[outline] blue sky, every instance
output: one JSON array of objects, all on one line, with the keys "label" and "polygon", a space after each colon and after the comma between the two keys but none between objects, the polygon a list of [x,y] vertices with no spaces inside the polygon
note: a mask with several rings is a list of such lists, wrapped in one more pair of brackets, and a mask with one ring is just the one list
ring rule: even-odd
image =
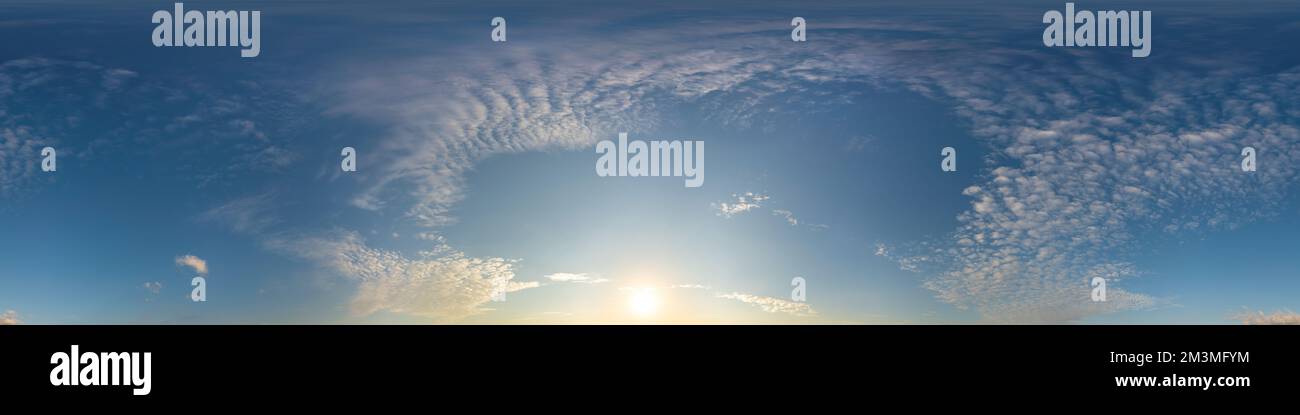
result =
[{"label": "blue sky", "polygon": [[[1300,208],[1294,195],[1300,161],[1299,11],[1285,2],[1076,2],[1078,10],[1151,9],[1154,24],[1152,56],[1133,59],[1126,48],[1049,48],[1042,45],[1043,12],[1064,9],[1064,2],[720,2],[379,2],[185,2],[190,10],[261,10],[261,56],[242,59],[235,48],[155,48],[148,40],[153,10],[171,10],[172,2],[5,2],[0,11],[0,157],[0,320],[33,324],[122,323],[1220,323],[1294,321],[1300,306]],[[706,184],[688,189],[679,177],[597,177],[595,143],[615,139],[620,131],[637,140],[704,140]],[[206,265],[207,302],[190,302],[190,279],[200,271],[177,260],[191,254]],[[494,44],[489,36],[494,15],[508,20],[508,42]],[[1089,279],[1108,278],[1108,302],[1091,302]],[[358,171],[339,171],[341,148],[358,149]],[[791,17],[808,20],[808,42],[790,41]],[[58,149],[58,171],[41,172],[40,148]],[[1239,170],[1243,146],[1259,150],[1258,171]],[[958,171],[939,171],[942,147],[958,150]],[[510,280],[506,301],[491,301],[495,281]],[[806,301],[791,298],[794,277],[807,281]]]}]

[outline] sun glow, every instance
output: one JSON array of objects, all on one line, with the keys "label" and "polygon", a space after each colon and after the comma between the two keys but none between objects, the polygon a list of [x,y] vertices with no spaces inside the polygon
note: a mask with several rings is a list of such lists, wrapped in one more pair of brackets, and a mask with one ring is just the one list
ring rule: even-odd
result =
[{"label": "sun glow", "polygon": [[628,305],[629,309],[633,315],[644,318],[653,316],[658,313],[661,303],[658,293],[652,288],[639,288],[632,290],[628,300]]}]

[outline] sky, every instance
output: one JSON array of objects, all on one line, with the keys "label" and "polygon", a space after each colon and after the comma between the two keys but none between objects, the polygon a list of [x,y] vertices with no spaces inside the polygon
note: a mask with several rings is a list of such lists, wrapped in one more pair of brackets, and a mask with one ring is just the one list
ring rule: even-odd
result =
[{"label": "sky", "polygon": [[[483,1],[465,2],[191,1],[186,10],[260,10],[260,55],[241,58],[238,47],[155,47],[150,16],[175,2],[5,1],[0,8],[0,178],[0,324],[1019,324],[1220,324],[1300,322],[1300,202],[1300,44],[1300,9],[1284,1],[1075,2],[1077,10],[1151,10],[1151,56],[1134,58],[1127,47],[1046,47],[1044,12],[1065,9],[1065,2]],[[704,185],[687,188],[682,177],[602,177],[596,173],[597,143],[623,134],[634,140],[704,141]],[[492,41],[493,16],[507,19],[506,42]],[[1242,148],[1257,149],[1256,171],[1241,171]],[[956,172],[940,169],[944,147],[956,149]],[[356,149],[356,172],[340,168],[344,147]],[[807,21],[806,42],[791,40],[795,16]],[[44,147],[57,150],[56,171],[42,171]],[[1106,279],[1106,301],[1093,301],[1093,278]],[[205,301],[192,301],[194,277],[204,279]]]}]

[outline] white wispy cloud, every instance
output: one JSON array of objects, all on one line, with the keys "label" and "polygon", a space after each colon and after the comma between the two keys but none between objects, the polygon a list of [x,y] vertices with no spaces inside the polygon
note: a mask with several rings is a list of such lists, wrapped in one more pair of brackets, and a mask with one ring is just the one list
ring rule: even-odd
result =
[{"label": "white wispy cloud", "polygon": [[102,76],[102,85],[105,90],[118,90],[129,80],[138,76],[136,72],[120,68],[118,69],[109,69],[104,72]]},{"label": "white wispy cloud", "polygon": [[[46,146],[54,147],[61,157],[75,157],[84,152],[86,148],[63,142],[59,137],[67,136],[84,114],[101,109],[101,99],[111,93],[110,88],[95,87],[101,79],[119,79],[121,70],[105,68],[88,62],[70,61],[34,57],[10,60],[0,63],[0,197],[11,195],[40,182],[42,178],[39,174],[40,152]],[[64,110],[50,105],[35,105],[31,103],[52,99],[85,103],[75,111]],[[88,86],[85,88],[68,88],[67,84]]]},{"label": "white wispy cloud", "polygon": [[799,225],[799,221],[790,210],[777,209],[772,210],[773,215],[780,216],[784,218],[786,222],[792,226],[795,226]]},{"label": "white wispy cloud", "polygon": [[43,137],[29,127],[20,125],[0,128],[0,148],[8,150],[0,153],[0,195],[10,194],[27,184],[36,179],[37,166],[40,160],[39,153],[45,144],[49,144],[53,142]]},{"label": "white wispy cloud", "polygon": [[160,290],[161,290],[162,286],[161,282],[158,282],[147,282],[142,285],[144,288],[152,294],[159,294]]},{"label": "white wispy cloud", "polygon": [[[40,152],[45,146],[56,148],[60,160],[92,160],[101,152],[138,151],[149,155],[156,146],[135,144],[156,142],[165,138],[165,145],[176,145],[184,150],[167,152],[169,158],[190,161],[189,157],[209,156],[217,152],[229,155],[220,166],[202,165],[202,172],[193,172],[200,187],[208,182],[241,174],[262,174],[279,170],[296,159],[295,153],[283,148],[284,142],[274,143],[264,139],[268,134],[265,128],[240,118],[255,116],[284,128],[297,128],[298,116],[282,121],[279,116],[293,112],[296,100],[287,98],[282,89],[262,87],[237,87],[245,82],[225,83],[217,88],[189,79],[183,87],[172,87],[157,79],[143,78],[135,71],[101,65],[95,62],[29,57],[0,62],[0,198],[54,177],[39,172]],[[234,144],[221,140],[212,140],[214,135],[245,135],[264,138]],[[71,108],[61,105],[33,105],[34,102],[80,102]],[[189,112],[170,121],[156,119],[174,111]]]},{"label": "white wispy cloud", "polygon": [[358,232],[345,230],[303,233],[283,229],[274,206],[274,194],[264,194],[237,199],[207,211],[200,218],[229,226],[233,231],[256,238],[262,246],[270,251],[308,260],[356,284],[356,291],[349,301],[352,314],[361,316],[384,312],[422,316],[436,322],[451,322],[491,310],[485,306],[502,287],[507,292],[515,292],[542,286],[539,281],[514,281],[514,259],[470,257],[450,247],[443,236],[427,232],[417,233],[417,239],[433,244],[430,248],[419,252],[415,257],[408,257],[398,252],[370,247]]},{"label": "white wispy cloud", "polygon": [[199,215],[199,220],[216,222],[228,226],[237,233],[253,235],[263,233],[280,222],[274,214],[276,193],[268,192],[251,196],[242,197],[225,203],[210,209]]},{"label": "white wispy cloud", "polygon": [[356,315],[367,315],[379,312],[401,313],[425,317],[437,322],[454,321],[486,311],[483,305],[491,300],[499,287],[505,286],[507,293],[538,287],[541,283],[534,281],[524,282],[514,281],[514,260],[499,258],[473,258],[457,252],[434,258],[410,259],[396,252],[370,248],[356,232],[341,231],[319,236],[269,239],[265,242],[269,248],[311,260],[331,269],[357,285],[357,291],[350,301],[351,309]]},{"label": "white wispy cloud", "polygon": [[196,273],[204,275],[208,274],[208,267],[206,261],[194,255],[186,254],[175,258],[175,263],[179,266],[187,267],[193,269]]},{"label": "white wispy cloud", "polygon": [[717,294],[718,298],[734,300],[753,305],[760,308],[764,311],[770,313],[783,313],[798,316],[816,316],[816,312],[808,303],[785,300],[777,298],[732,292],[730,293]]},{"label": "white wispy cloud", "polygon": [[803,225],[816,230],[823,230],[830,227],[823,224],[816,224],[802,223],[791,210],[765,207],[770,202],[771,197],[764,193],[746,192],[732,194],[732,199],[724,202],[715,202],[710,205],[718,217],[730,218],[747,212],[765,209],[770,209],[771,215],[780,217],[791,226]]},{"label": "white wispy cloud", "polygon": [[716,215],[728,218],[762,207],[762,203],[771,198],[768,195],[759,193],[746,192],[731,195],[733,200],[727,202],[713,203],[712,206],[716,211]]},{"label": "white wispy cloud", "polygon": [[[888,49],[893,43],[882,40],[841,47],[853,38],[826,32],[825,45],[794,50],[779,43],[768,21],[740,19],[722,27],[706,29],[687,23],[658,30],[599,34],[607,40],[573,48],[565,42],[541,42],[503,54],[484,54],[475,48],[440,50],[438,56],[415,56],[407,60],[349,69],[330,81],[322,95],[338,98],[329,112],[376,120],[394,127],[380,146],[377,175],[366,178],[370,187],[353,198],[355,206],[376,210],[398,207],[417,223],[433,228],[455,222],[450,208],[464,198],[465,173],[484,158],[497,154],[547,150],[580,149],[622,131],[648,131],[663,125],[670,115],[662,111],[678,104],[700,105],[717,123],[742,127],[770,122],[763,115],[784,109],[785,101],[774,97],[788,91],[807,91],[818,82],[868,81],[881,65],[879,48]],[[850,101],[858,92],[847,90],[800,101],[793,114],[813,113]],[[835,21],[822,24],[852,30],[900,30],[900,25],[879,21]],[[706,50],[693,46],[701,42],[711,45]],[[594,25],[571,25],[577,31]]]},{"label": "white wispy cloud", "polygon": [[590,275],[586,273],[555,273],[544,276],[545,279],[556,282],[565,282],[589,284],[594,284],[608,282],[608,279]]}]

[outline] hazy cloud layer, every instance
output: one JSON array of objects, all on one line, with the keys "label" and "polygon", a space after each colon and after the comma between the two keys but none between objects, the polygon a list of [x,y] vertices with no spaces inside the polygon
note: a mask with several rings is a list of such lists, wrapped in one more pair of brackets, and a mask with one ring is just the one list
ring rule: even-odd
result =
[{"label": "hazy cloud layer", "polygon": [[[63,138],[88,114],[102,110],[102,100],[126,80],[119,69],[108,69],[86,62],[72,62],[33,57],[0,62],[0,197],[7,197],[37,180],[40,172],[41,149],[47,146],[55,147],[61,157],[72,157],[78,153],[72,148],[62,146]],[[100,78],[113,79],[112,88],[96,87]],[[62,103],[78,104],[70,109],[57,107]]]},{"label": "hazy cloud layer", "polygon": [[1270,313],[1266,313],[1262,311],[1248,312],[1243,312],[1234,316],[1233,319],[1248,325],[1300,325],[1300,314],[1287,310],[1280,310]]},{"label": "hazy cloud layer", "polygon": [[738,301],[756,306],[769,313],[783,313],[798,316],[812,316],[816,315],[816,311],[807,303],[785,300],[772,297],[761,296],[732,292],[732,293],[717,294],[718,298],[728,299]]},{"label": "hazy cloud layer", "polygon": [[21,320],[19,319],[16,311],[12,310],[7,310],[0,314],[0,325],[16,325],[21,324]]}]

